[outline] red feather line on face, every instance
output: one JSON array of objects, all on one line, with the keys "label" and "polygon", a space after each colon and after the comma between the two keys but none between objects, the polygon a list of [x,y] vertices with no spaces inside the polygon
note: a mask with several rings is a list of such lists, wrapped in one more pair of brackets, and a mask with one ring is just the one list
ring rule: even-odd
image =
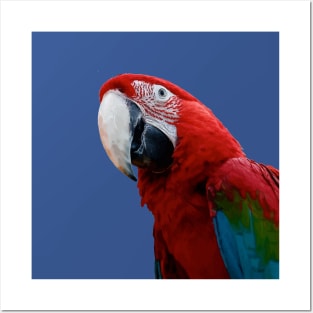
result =
[{"label": "red feather line on face", "polygon": [[169,90],[180,99],[183,100],[198,101],[196,98],[183,89],[176,85],[163,79],[152,76],[139,74],[121,74],[106,81],[102,86],[99,93],[100,101],[101,102],[103,96],[106,92],[110,90],[117,89],[124,93],[127,97],[132,98],[136,96],[135,90],[131,84],[136,80],[146,82],[152,85],[155,84],[161,85],[165,87]]},{"label": "red feather line on face", "polygon": [[136,96],[132,98],[137,104],[141,106],[147,116],[154,119],[164,121],[170,124],[174,125],[178,121],[179,115],[179,111],[180,101],[177,96],[173,95],[165,102],[157,100],[155,94],[154,85],[149,83],[135,80],[132,84],[134,88]]},{"label": "red feather line on face", "polygon": [[[162,120],[167,123],[174,125],[178,119],[179,108],[181,100],[198,100],[187,92],[176,85],[162,79],[151,76],[138,74],[124,74],[114,77],[109,80],[101,87],[99,96],[101,101],[104,94],[110,90],[117,90],[124,94],[125,96],[139,104],[146,114],[152,118]],[[166,103],[155,100],[154,95],[153,85],[161,85],[168,89],[173,95]]]}]

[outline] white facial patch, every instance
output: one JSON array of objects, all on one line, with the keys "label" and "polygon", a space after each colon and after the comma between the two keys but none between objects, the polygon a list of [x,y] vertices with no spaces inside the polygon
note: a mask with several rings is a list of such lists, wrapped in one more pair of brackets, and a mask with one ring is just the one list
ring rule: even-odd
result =
[{"label": "white facial patch", "polygon": [[175,124],[179,118],[179,110],[180,102],[177,96],[175,95],[162,85],[156,84],[152,84],[142,81],[136,80],[132,82],[132,85],[135,90],[136,95],[134,99],[144,114],[146,122],[154,126],[159,129],[165,134],[166,134],[171,141],[175,148],[177,139],[177,132]]}]

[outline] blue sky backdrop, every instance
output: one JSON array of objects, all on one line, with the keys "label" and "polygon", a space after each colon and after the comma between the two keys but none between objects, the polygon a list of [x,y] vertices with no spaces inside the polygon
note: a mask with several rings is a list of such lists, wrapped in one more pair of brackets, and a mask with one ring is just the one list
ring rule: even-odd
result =
[{"label": "blue sky backdrop", "polygon": [[154,278],[153,230],[153,217],[146,207],[141,208],[136,184],[117,170],[106,156],[99,137],[97,122],[99,103],[98,91],[101,86],[107,79],[121,73],[140,73],[162,77],[186,89],[210,108],[242,145],[248,157],[262,163],[270,164],[278,168],[279,162],[279,34],[274,32],[264,33],[164,33],[84,33],[74,32],[70,33],[36,32],[32,34],[32,278],[87,278],[91,279],[112,278]]}]

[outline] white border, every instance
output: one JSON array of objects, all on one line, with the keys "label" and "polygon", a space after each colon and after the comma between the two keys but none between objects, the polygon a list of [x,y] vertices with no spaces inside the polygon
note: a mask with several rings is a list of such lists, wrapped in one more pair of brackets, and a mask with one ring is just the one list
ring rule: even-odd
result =
[{"label": "white border", "polygon": [[[173,309],[232,310],[271,309],[292,310],[309,309],[310,223],[309,199],[310,187],[309,169],[310,155],[309,127],[310,119],[310,29],[310,1],[238,1],[131,1],[1,1],[1,296],[2,310],[111,310],[115,309],[124,310]],[[276,281],[217,281],[195,280],[191,281],[119,280],[31,280],[31,31],[62,31],[135,31],[139,30],[152,31],[164,30],[181,31],[280,31],[280,126],[281,220],[281,279]]]}]

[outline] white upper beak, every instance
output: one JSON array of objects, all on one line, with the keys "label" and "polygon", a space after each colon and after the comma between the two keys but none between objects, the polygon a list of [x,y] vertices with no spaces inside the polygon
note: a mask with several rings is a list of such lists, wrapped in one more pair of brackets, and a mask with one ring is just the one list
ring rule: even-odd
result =
[{"label": "white upper beak", "polygon": [[131,143],[132,141],[130,127],[130,115],[126,100],[124,96],[116,91],[110,91],[103,95],[98,114],[98,124],[101,140],[105,150],[113,164],[123,173],[136,181],[136,179],[131,166]]}]

